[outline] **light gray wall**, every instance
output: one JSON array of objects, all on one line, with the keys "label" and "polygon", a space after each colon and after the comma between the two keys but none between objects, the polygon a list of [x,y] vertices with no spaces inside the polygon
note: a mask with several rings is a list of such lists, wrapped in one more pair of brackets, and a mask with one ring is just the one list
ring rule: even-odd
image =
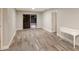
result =
[{"label": "light gray wall", "polygon": [[60,14],[61,20],[60,18],[61,24],[59,25],[72,28],[77,29],[79,29],[79,9],[62,9],[58,11]]},{"label": "light gray wall", "polygon": [[0,49],[1,47],[1,7],[0,9]]},{"label": "light gray wall", "polygon": [[45,11],[43,14],[43,27],[42,28],[50,32],[55,32],[55,24],[54,26],[55,22],[53,16],[54,18],[55,14],[54,16],[55,10],[47,10],[49,11]]},{"label": "light gray wall", "polygon": [[16,16],[15,9],[10,8],[6,8],[4,9],[3,10],[3,47],[5,47],[9,45],[10,41],[11,41],[13,36],[16,31],[16,25],[15,27],[16,20]]},{"label": "light gray wall", "polygon": [[16,26],[17,30],[19,30],[23,29],[23,14],[36,14],[37,16],[37,28],[41,28],[42,26],[42,21],[41,17],[42,19],[41,13],[31,12],[25,12],[17,11],[16,14],[17,12],[16,17]]},{"label": "light gray wall", "polygon": [[[57,23],[58,27],[58,35],[61,35],[60,32],[59,28],[63,26],[66,27],[73,28],[74,29],[78,29],[79,31],[79,9],[74,9],[76,8],[72,9],[58,9],[57,14],[57,18],[58,22],[57,20],[58,25]],[[76,43],[77,44],[79,45],[79,38],[77,36]],[[69,38],[73,37],[71,36],[66,36],[66,38],[68,37]],[[73,41],[73,39],[68,39],[69,40]],[[66,40],[66,39],[65,39],[65,40]]]}]

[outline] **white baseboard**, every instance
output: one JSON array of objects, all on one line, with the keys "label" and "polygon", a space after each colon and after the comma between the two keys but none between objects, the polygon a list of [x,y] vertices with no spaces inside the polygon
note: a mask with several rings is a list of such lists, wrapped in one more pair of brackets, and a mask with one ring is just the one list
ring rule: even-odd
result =
[{"label": "white baseboard", "polygon": [[61,34],[57,33],[57,37],[58,36],[64,39],[64,38]]},{"label": "white baseboard", "polygon": [[12,37],[8,45],[2,47],[0,50],[4,50],[9,48],[11,44],[16,33],[17,32],[15,32]]},{"label": "white baseboard", "polygon": [[5,46],[0,49],[0,50],[4,50],[10,48],[7,46]]},{"label": "white baseboard", "polygon": [[49,29],[43,28],[45,30],[51,33],[53,32],[53,31]]},{"label": "white baseboard", "polygon": [[8,47],[10,47],[11,44],[13,40],[15,35],[16,35],[16,30],[12,37],[9,43]]}]

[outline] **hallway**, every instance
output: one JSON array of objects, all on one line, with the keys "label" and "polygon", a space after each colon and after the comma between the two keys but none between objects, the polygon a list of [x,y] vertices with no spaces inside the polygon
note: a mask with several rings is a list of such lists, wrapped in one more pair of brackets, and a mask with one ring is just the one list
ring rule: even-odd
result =
[{"label": "hallway", "polygon": [[55,34],[51,33],[48,32],[40,28],[38,29],[31,29],[19,30],[17,31],[15,36],[13,40],[13,42],[8,50],[7,48],[7,51],[75,51],[73,50],[78,51],[79,49],[79,48],[77,45],[75,49],[71,46],[73,45],[68,42],[63,40],[60,39],[62,38],[57,37]]}]

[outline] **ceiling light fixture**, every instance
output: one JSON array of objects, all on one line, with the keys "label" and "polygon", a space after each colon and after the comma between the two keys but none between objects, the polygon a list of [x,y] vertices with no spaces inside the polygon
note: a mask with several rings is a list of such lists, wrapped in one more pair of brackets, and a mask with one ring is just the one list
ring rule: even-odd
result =
[{"label": "ceiling light fixture", "polygon": [[31,8],[34,10],[36,8]]}]

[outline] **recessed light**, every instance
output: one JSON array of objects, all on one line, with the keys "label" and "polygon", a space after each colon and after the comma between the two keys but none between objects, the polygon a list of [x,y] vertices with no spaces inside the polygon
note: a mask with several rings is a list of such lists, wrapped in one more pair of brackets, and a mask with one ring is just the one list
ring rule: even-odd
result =
[{"label": "recessed light", "polygon": [[31,8],[34,10],[36,8]]}]

